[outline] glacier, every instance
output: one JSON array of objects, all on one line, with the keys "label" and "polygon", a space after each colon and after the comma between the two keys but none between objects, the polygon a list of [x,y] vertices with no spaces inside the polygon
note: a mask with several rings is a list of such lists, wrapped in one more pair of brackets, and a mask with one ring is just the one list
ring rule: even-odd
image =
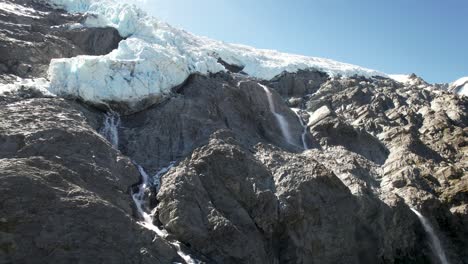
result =
[{"label": "glacier", "polygon": [[360,75],[368,77],[377,75],[387,77],[387,75],[377,71],[327,59],[288,54],[272,50],[257,49],[243,45],[226,43],[195,35],[170,25],[150,16],[133,4],[108,0],[48,0],[55,6],[72,13],[84,13],[88,16],[83,24],[87,27],[115,27],[124,39],[119,44],[117,49],[104,56],[81,56],[70,58],[52,60],[48,72],[51,92],[60,96],[72,96],[94,103],[121,102],[133,106],[144,100],[156,100],[170,93],[171,88],[181,84],[193,73],[205,74],[226,71],[225,67],[218,62],[220,59],[229,64],[241,67],[246,74],[256,78],[268,80],[284,72],[296,72],[300,70],[314,69],[325,72],[332,76],[347,76]]},{"label": "glacier", "polygon": [[462,77],[454,82],[450,85],[450,89],[457,89],[456,93],[459,95],[468,96],[468,77]]}]

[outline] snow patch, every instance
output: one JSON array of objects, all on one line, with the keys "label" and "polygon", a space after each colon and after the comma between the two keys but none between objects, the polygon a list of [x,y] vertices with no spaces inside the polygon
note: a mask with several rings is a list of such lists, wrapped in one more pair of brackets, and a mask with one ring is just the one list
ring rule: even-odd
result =
[{"label": "snow patch", "polygon": [[393,75],[388,75],[390,78],[398,82],[408,85],[414,85],[412,86],[418,85],[419,88],[425,88],[428,84],[423,80],[414,74],[391,74]]},{"label": "snow patch", "polygon": [[0,95],[6,95],[19,93],[22,91],[26,91],[30,90],[39,92],[44,96],[50,97],[55,95],[49,92],[49,83],[46,79],[42,78],[30,79],[23,79],[18,77],[15,82],[7,84],[0,85]]},{"label": "snow patch", "polygon": [[387,76],[391,77],[390,78],[398,82],[406,84],[407,82],[408,84],[410,80],[410,76],[412,75],[406,74],[392,74]]},{"label": "snow patch", "polygon": [[19,16],[34,18],[39,18],[41,17],[37,15],[45,15],[49,14],[47,12],[43,12],[37,11],[31,8],[25,7],[21,5],[9,2],[0,2],[0,10],[14,15]]},{"label": "snow patch", "polygon": [[451,84],[449,89],[452,90],[453,90],[459,95],[468,96],[468,77],[463,77],[459,79]]},{"label": "snow patch", "polygon": [[214,73],[227,70],[218,62],[219,58],[229,64],[243,67],[243,71],[256,78],[269,80],[285,71],[294,72],[300,70],[313,69],[325,72],[332,76],[340,75],[345,76],[362,75],[368,77],[377,75],[386,76],[382,73],[353,65],[325,59],[288,54],[272,50],[264,50],[242,45],[225,43],[194,35],[173,27],[150,16],[134,5],[108,0],[93,1],[89,0],[50,0],[55,4],[71,12],[88,13],[85,25],[98,27],[109,26],[116,28],[120,35],[127,38],[120,43],[118,49],[104,56],[81,56],[73,58],[52,60],[49,71],[52,91],[60,95],[71,95],[96,103],[102,103],[108,101],[126,102],[131,105],[149,97],[162,96],[170,92],[170,89],[180,84],[192,73]]}]

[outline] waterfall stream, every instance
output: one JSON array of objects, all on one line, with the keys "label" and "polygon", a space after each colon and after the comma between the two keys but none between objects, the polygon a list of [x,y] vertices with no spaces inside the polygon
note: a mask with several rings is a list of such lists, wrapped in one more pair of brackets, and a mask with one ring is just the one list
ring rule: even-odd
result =
[{"label": "waterfall stream", "polygon": [[[175,163],[171,162],[167,167],[160,169],[156,175],[151,178],[140,165],[136,165],[141,176],[141,182],[138,186],[136,192],[132,192],[131,195],[141,219],[143,220],[138,223],[142,226],[154,232],[158,236],[166,239],[176,250],[178,255],[188,264],[197,264],[201,262],[194,259],[189,255],[183,252],[180,242],[172,239],[168,239],[169,233],[165,230],[160,228],[153,224],[153,221],[155,210],[148,213],[145,206],[146,202],[146,194],[151,192],[151,188],[155,188],[157,193],[159,190],[161,177],[173,167]],[[111,143],[114,148],[118,150],[119,144],[119,138],[118,131],[121,121],[119,114],[115,112],[111,111],[105,114],[104,124],[102,128],[99,132]]]},{"label": "waterfall stream", "polygon": [[171,163],[170,165],[159,170],[157,174],[153,177],[150,177],[140,165],[137,165],[139,171],[141,176],[141,183],[138,187],[137,191],[132,193],[132,198],[137,208],[138,212],[142,219],[140,223],[142,226],[154,232],[158,236],[166,239],[169,243],[175,247],[179,256],[188,264],[196,264],[201,262],[194,259],[189,255],[183,252],[181,247],[181,243],[177,241],[168,238],[168,232],[154,225],[154,219],[155,210],[149,213],[145,210],[146,198],[146,194],[151,192],[150,188],[155,187],[159,190],[160,178],[174,166],[174,163]]},{"label": "waterfall stream", "polygon": [[302,127],[303,127],[303,131],[301,135],[302,143],[303,143],[303,147],[305,150],[309,149],[309,147],[307,143],[307,132],[308,134],[307,128],[308,130],[307,125],[304,121],[301,115],[300,114],[300,109],[296,108],[291,108],[296,114],[299,120]]},{"label": "waterfall stream", "polygon": [[441,243],[430,223],[420,212],[412,208],[410,208],[416,215],[419,219],[430,239],[432,249],[439,259],[442,264],[449,264],[444,251],[442,247]]},{"label": "waterfall stream", "polygon": [[118,133],[118,129],[121,123],[120,116],[118,113],[111,111],[105,114],[104,125],[99,132],[102,135],[111,143],[114,148],[118,149],[119,142]]},{"label": "waterfall stream", "polygon": [[273,115],[274,115],[277,122],[280,128],[281,132],[283,136],[289,144],[294,145],[295,145],[294,141],[291,135],[289,125],[284,116],[276,112],[275,106],[272,93],[271,92],[268,87],[259,83],[259,86],[263,88],[267,96],[268,101],[270,110]]}]

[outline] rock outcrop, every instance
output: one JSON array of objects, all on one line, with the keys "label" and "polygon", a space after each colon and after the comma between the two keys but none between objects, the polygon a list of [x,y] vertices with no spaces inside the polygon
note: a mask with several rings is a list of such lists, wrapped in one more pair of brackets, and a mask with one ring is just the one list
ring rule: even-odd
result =
[{"label": "rock outcrop", "polygon": [[0,11],[0,74],[11,74],[23,78],[46,77],[50,61],[54,58],[66,58],[81,55],[102,55],[108,53],[117,47],[121,38],[115,28],[87,28],[78,24],[86,18],[82,14],[71,14],[53,8],[43,2],[31,0],[22,0],[20,1],[3,1]]},{"label": "rock outcrop", "polygon": [[138,224],[134,216],[129,187],[139,181],[139,173],[128,158],[123,156],[116,150],[88,124],[82,112],[92,113],[80,106],[60,99],[36,98],[2,105],[0,112],[0,188],[1,195],[0,220],[0,263],[108,263],[167,263],[178,259],[176,252],[169,244],[160,239],[153,241],[153,235]]}]

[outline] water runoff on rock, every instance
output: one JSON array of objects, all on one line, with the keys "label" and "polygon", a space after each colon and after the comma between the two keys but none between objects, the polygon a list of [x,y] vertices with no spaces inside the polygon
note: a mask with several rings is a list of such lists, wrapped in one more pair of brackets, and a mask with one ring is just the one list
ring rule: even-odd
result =
[{"label": "water runoff on rock", "polygon": [[299,120],[302,127],[303,127],[303,131],[301,135],[301,139],[303,144],[303,148],[306,150],[310,148],[309,147],[307,143],[307,133],[308,133],[307,129],[307,125],[304,121],[300,113],[301,110],[297,108],[291,108],[296,114]]},{"label": "water runoff on rock", "polygon": [[271,112],[274,116],[280,128],[282,134],[285,139],[289,144],[294,145],[294,141],[290,132],[290,130],[289,125],[284,116],[276,112],[275,106],[272,93],[271,92],[268,87],[259,83],[259,86],[263,88],[267,96],[268,101],[270,110]]},{"label": "water runoff on rock", "polygon": [[175,247],[179,256],[188,264],[196,264],[201,263],[184,252],[181,247],[181,243],[177,241],[168,238],[169,235],[167,231],[158,227],[154,223],[154,216],[156,212],[156,208],[150,212],[146,210],[150,207],[146,206],[148,202],[147,199],[149,194],[151,194],[151,188],[156,188],[156,190],[159,190],[160,184],[160,178],[174,166],[173,162],[166,167],[160,169],[156,175],[151,178],[140,165],[136,165],[139,171],[141,176],[141,183],[137,186],[137,190],[132,193],[132,198],[137,208],[139,214],[142,219],[140,223],[142,226],[152,231],[157,235],[164,238],[171,244]]},{"label": "water runoff on rock", "polygon": [[[151,194],[151,189],[154,188],[157,194],[161,184],[161,177],[173,167],[175,163],[171,162],[168,166],[161,169],[152,177],[149,176],[141,166],[135,163],[141,176],[141,183],[137,186],[136,191],[132,191],[132,198],[139,214],[142,219],[139,223],[144,227],[152,231],[160,237],[165,238],[168,242],[174,246],[179,256],[188,264],[196,264],[201,262],[194,259],[189,255],[183,252],[180,242],[168,239],[168,235],[167,231],[160,228],[153,224],[153,219],[155,212],[155,210],[148,212],[149,206],[146,207],[148,195]],[[103,126],[100,132],[112,145],[116,149],[118,149],[119,143],[119,136],[118,131],[121,121],[119,114],[115,112],[111,111],[106,113]]]},{"label": "water runoff on rock", "polygon": [[99,131],[101,135],[102,135],[111,143],[114,148],[118,149],[119,143],[118,129],[120,125],[121,121],[120,116],[119,114],[113,111],[109,111],[109,112],[105,114],[104,124],[100,131]]},{"label": "water runoff on rock", "polygon": [[[280,128],[282,134],[285,139],[288,143],[292,145],[296,145],[295,141],[291,134],[290,127],[285,117],[277,112],[274,104],[273,95],[268,87],[259,83],[258,83],[260,87],[262,87],[266,93],[271,113],[273,114]],[[306,141],[307,131],[307,126],[303,120],[299,113],[300,109],[291,108],[296,114],[301,124],[304,129],[301,136],[302,146],[305,150],[309,149]]]},{"label": "water runoff on rock", "polygon": [[430,223],[420,212],[412,208],[411,209],[416,215],[419,219],[430,239],[432,249],[439,259],[441,263],[442,264],[449,264],[444,251],[442,247],[441,243]]}]

